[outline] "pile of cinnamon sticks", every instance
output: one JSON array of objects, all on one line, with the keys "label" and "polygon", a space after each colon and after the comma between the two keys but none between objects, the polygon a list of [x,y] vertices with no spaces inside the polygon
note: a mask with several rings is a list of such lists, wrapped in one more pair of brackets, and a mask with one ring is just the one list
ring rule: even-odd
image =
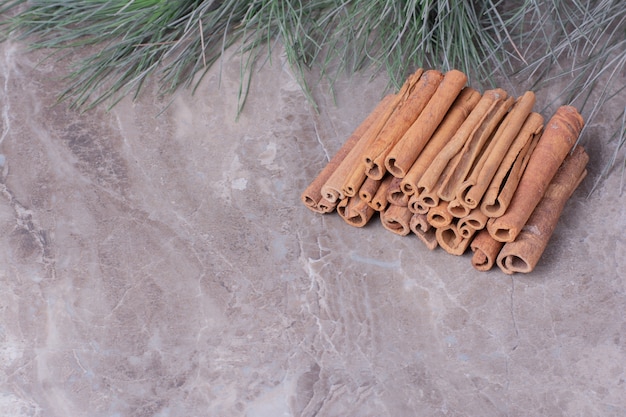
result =
[{"label": "pile of cinnamon sticks", "polygon": [[304,204],[317,213],[329,213],[335,210],[350,226],[363,227],[378,213],[383,226],[391,232],[404,235],[414,232],[431,250],[439,246],[450,254],[462,255],[469,247],[473,253],[472,264],[477,270],[490,270],[495,263],[506,273],[532,272],[544,250],[566,202],[586,174],[588,156],[582,147],[574,146],[583,126],[583,119],[574,107],[561,106],[546,124],[541,115],[533,111],[536,96],[530,91],[515,99],[501,89],[488,90],[481,94],[467,85],[467,76],[456,69],[443,74],[439,71],[419,69],[408,78],[398,93],[386,96],[361,124],[302,194]]}]

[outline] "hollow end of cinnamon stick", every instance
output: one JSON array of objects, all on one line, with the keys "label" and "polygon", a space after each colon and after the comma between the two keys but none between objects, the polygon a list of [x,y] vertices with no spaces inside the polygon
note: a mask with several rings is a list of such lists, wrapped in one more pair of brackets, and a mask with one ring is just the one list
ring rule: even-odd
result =
[{"label": "hollow end of cinnamon stick", "polygon": [[436,237],[435,229],[428,223],[425,214],[414,214],[411,218],[409,225],[411,230],[426,246],[430,250],[435,250],[438,244]]},{"label": "hollow end of cinnamon stick", "polygon": [[504,243],[497,241],[491,237],[487,230],[483,229],[475,237],[470,244],[470,249],[472,250],[473,254],[471,262],[474,268],[480,271],[486,271],[491,269],[495,265],[497,257]]},{"label": "hollow end of cinnamon stick", "polygon": [[510,275],[514,274],[515,272],[528,273],[532,271],[531,265],[524,259],[521,256],[512,254],[504,257],[498,260],[498,265],[503,272]]},{"label": "hollow end of cinnamon stick", "polygon": [[439,245],[448,253],[453,255],[460,256],[464,254],[471,241],[471,238],[463,238],[458,232],[454,224],[450,224],[450,225],[436,229],[436,237]]},{"label": "hollow end of cinnamon stick", "polygon": [[317,207],[320,213],[325,214],[330,213],[335,210],[336,206],[337,206],[338,202],[334,202],[334,203],[329,201],[324,198],[323,198],[318,202]]},{"label": "hollow end of cinnamon stick", "polygon": [[390,205],[385,211],[381,213],[381,220],[384,227],[388,230],[398,235],[405,236],[411,232],[410,225],[411,219],[413,215],[408,209],[409,208],[394,205]]},{"label": "hollow end of cinnamon stick", "polygon": [[462,204],[460,201],[455,199],[449,203],[447,209],[453,216],[457,218],[461,218],[465,217],[470,213],[470,209]]},{"label": "hollow end of cinnamon stick", "polygon": [[363,227],[369,222],[375,211],[357,196],[341,200],[337,206],[337,213],[350,225],[356,227]]},{"label": "hollow end of cinnamon stick", "polygon": [[499,241],[504,242],[512,242],[519,233],[520,229],[516,227],[508,225],[505,225],[499,228],[495,222],[497,218],[493,218],[489,220],[487,227],[489,231],[493,238]]},{"label": "hollow end of cinnamon stick", "polygon": [[399,178],[403,178],[407,174],[406,173],[400,166],[396,165],[397,160],[394,158],[388,158],[386,161],[386,165],[387,171],[391,173],[394,176]]}]

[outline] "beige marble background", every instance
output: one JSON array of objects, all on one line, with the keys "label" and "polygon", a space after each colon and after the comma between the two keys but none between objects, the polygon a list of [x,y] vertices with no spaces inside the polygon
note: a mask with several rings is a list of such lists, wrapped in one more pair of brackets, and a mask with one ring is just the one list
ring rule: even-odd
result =
[{"label": "beige marble background", "polygon": [[616,169],[591,197],[586,196],[615,145],[604,122],[618,113],[609,111],[586,129],[584,142],[591,156],[590,175],[568,204],[550,244],[534,274],[509,277],[496,270],[484,274],[472,270],[469,256],[455,257],[440,251],[429,252],[414,236],[395,237],[376,223],[363,229],[350,228],[337,215],[314,215],[299,202],[300,193],[377,102],[386,84],[382,76],[368,83],[366,75],[338,81],[335,101],[320,87],[316,92],[321,112],[315,113],[279,55],[257,71],[245,111],[236,119],[239,61],[233,56],[208,73],[197,92],[180,91],[169,105],[148,89],[136,102],[126,99],[108,113],[103,107],[80,115],[55,101],[64,67],[25,51],[23,44],[0,44],[0,415],[17,417],[282,416],[626,416],[626,271],[626,197],[617,193],[621,174]]}]

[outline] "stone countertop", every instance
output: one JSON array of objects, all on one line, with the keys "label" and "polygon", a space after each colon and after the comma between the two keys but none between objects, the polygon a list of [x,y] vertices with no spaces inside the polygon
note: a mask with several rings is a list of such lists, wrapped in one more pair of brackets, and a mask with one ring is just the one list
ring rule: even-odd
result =
[{"label": "stone countertop", "polygon": [[315,112],[280,57],[257,71],[244,112],[236,119],[239,64],[235,56],[224,60],[221,77],[217,65],[205,77],[195,95],[184,89],[167,102],[148,88],[136,102],[126,99],[108,112],[102,107],[81,114],[55,102],[62,85],[59,66],[12,43],[0,44],[0,164],[0,415],[19,417],[268,416],[623,416],[626,412],[626,234],[626,197],[618,194],[620,174],[616,169],[588,199],[587,195],[612,149],[601,124],[589,126],[590,174],[568,203],[543,258],[532,274],[507,276],[496,269],[483,274],[472,269],[469,254],[459,257],[427,250],[415,236],[396,237],[376,222],[362,229],[350,228],[338,215],[316,215],[300,204],[299,195],[381,97],[386,83],[380,76],[370,83],[365,76],[337,82],[335,100],[315,89],[320,111]]}]

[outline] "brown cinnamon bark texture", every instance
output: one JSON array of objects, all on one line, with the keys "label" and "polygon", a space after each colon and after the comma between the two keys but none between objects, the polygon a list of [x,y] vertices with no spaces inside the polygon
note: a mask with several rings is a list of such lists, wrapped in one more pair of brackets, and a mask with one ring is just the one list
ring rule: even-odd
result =
[{"label": "brown cinnamon bark texture", "polygon": [[[301,195],[301,199],[305,206],[315,212],[321,212],[326,213],[335,209],[337,198],[332,202],[324,197],[323,208],[318,207],[322,198],[322,188],[324,185],[354,147],[362,138],[365,133],[372,125],[384,112],[394,98],[394,95],[389,95],[385,97],[356,129],[343,145],[331,159],[317,176],[303,192]],[[330,206],[332,206],[332,210],[328,211]]]},{"label": "brown cinnamon bark texture", "polygon": [[377,191],[369,205],[375,210],[379,212],[385,210],[388,204],[387,196],[389,188],[394,177],[390,175],[386,175],[382,180]]},{"label": "brown cinnamon bark texture", "polygon": [[573,106],[561,106],[545,127],[544,131],[533,152],[508,209],[502,217],[491,219],[488,223],[487,228],[494,239],[505,242],[511,242],[515,240],[544,194],[548,185],[580,134],[583,124],[583,118]]},{"label": "brown cinnamon bark texture", "polygon": [[471,263],[474,268],[480,271],[486,271],[491,269],[496,262],[497,257],[504,244],[492,238],[487,229],[483,229],[476,235],[470,244],[470,247],[473,253]]},{"label": "brown cinnamon bark texture", "polygon": [[508,97],[504,97],[504,93],[501,100],[496,101],[486,116],[472,133],[464,145],[462,152],[462,156],[442,185],[438,192],[439,197],[447,201],[451,201],[456,197],[457,192],[461,185],[471,174],[474,169],[481,169],[475,166],[483,152],[490,142],[493,134],[504,117],[513,104],[515,99]]},{"label": "brown cinnamon bark texture", "polygon": [[470,214],[470,209],[459,200],[456,198],[451,201],[450,201],[448,206],[448,210],[453,216],[457,218],[461,218],[465,217]]},{"label": "brown cinnamon bark texture", "polygon": [[460,218],[457,222],[457,228],[462,237],[469,237],[473,235],[475,231],[479,231],[484,229],[488,221],[488,217],[482,213],[482,211],[478,208],[474,208],[466,217]]},{"label": "brown cinnamon bark texture", "polygon": [[[442,185],[446,180],[450,174],[453,168],[457,163],[459,159],[463,156],[462,152],[459,152],[450,160],[437,180],[434,186],[430,187],[418,187],[417,201],[416,205],[418,212],[424,212],[430,209],[438,206],[440,202],[439,191]],[[429,175],[428,171],[424,176]]]},{"label": "brown cinnamon bark texture", "polygon": [[412,125],[408,129],[388,153],[385,159],[385,167],[391,174],[399,178],[403,178],[416,160],[452,105],[467,82],[467,75],[457,70],[451,70],[446,73],[433,95]]},{"label": "brown cinnamon bark texture", "polygon": [[365,164],[361,161],[357,161],[355,165],[353,166],[352,171],[347,177],[342,187],[342,191],[345,197],[354,197],[362,185],[366,178],[365,169]]},{"label": "brown cinnamon bark texture", "polygon": [[362,227],[367,224],[375,212],[368,204],[358,196],[342,199],[337,206],[337,213],[350,225],[356,227]]},{"label": "brown cinnamon bark texture", "polygon": [[445,201],[441,201],[437,206],[430,209],[427,214],[427,219],[428,223],[432,226],[436,228],[441,228],[447,226],[453,222],[454,218],[447,209],[449,203]]},{"label": "brown cinnamon bark texture", "polygon": [[[360,162],[362,153],[365,147],[380,130],[390,115],[401,98],[399,95],[387,95],[374,110],[357,129],[354,134],[356,143],[350,147],[345,156],[338,162],[337,166],[332,168],[328,177],[321,187],[321,194],[328,202],[335,203],[337,200],[345,198],[343,191],[344,184],[348,176],[352,174],[356,164]],[[363,128],[365,129],[361,136],[355,134]],[[352,135],[348,140],[348,142],[353,139]]]},{"label": "brown cinnamon bark texture", "polygon": [[430,250],[434,250],[438,245],[436,238],[435,230],[427,221],[426,214],[414,214],[411,219],[409,224],[410,228],[426,246]]},{"label": "brown cinnamon bark texture", "polygon": [[359,195],[362,200],[369,204],[371,203],[379,187],[383,180],[374,180],[370,178],[366,178],[359,191]]},{"label": "brown cinnamon bark texture", "polygon": [[431,193],[442,175],[445,169],[464,147],[465,143],[473,136],[479,134],[479,128],[484,124],[486,119],[493,117],[494,110],[500,106],[502,102],[508,97],[505,91],[500,89],[486,91],[473,109],[452,137],[435,157],[418,182],[417,193],[420,194],[424,192]]},{"label": "brown cinnamon bark texture", "polygon": [[407,130],[415,121],[435,92],[443,77],[440,71],[430,70],[423,73],[420,79],[409,89],[406,99],[401,102],[398,106],[376,138],[364,151],[363,158],[367,168],[366,172],[368,176],[374,179],[381,179],[387,170],[384,163],[386,157],[389,152]]},{"label": "brown cinnamon bark texture", "polygon": [[466,238],[462,237],[458,231],[455,223],[452,223],[446,226],[436,229],[436,236],[438,244],[448,253],[459,256],[465,252],[471,241],[473,236]]},{"label": "brown cinnamon bark texture", "polygon": [[401,187],[404,193],[411,196],[416,194],[417,186],[419,180],[435,158],[456,132],[480,99],[480,93],[476,90],[466,86],[461,92],[438,127],[401,182]]},{"label": "brown cinnamon bark texture", "polygon": [[535,93],[528,91],[518,99],[511,110],[506,116],[498,128],[487,148],[480,158],[468,179],[463,182],[459,188],[456,196],[462,204],[471,209],[478,207],[479,203],[490,184],[496,172],[500,166],[508,150],[515,139],[518,135],[524,123],[530,114],[535,103]]},{"label": "brown cinnamon bark texture", "polygon": [[531,113],[522,126],[518,135],[509,149],[483,197],[481,204],[481,211],[489,217],[499,217],[504,214],[513,196],[532,153],[543,129],[543,117],[537,113]]},{"label": "brown cinnamon bark texture", "polygon": [[505,244],[497,258],[497,262],[502,271],[508,274],[519,272],[528,273],[533,270],[545,249],[567,201],[587,174],[586,167],[589,157],[582,147],[577,146],[572,153],[568,155],[550,183],[544,195],[515,241]]},{"label": "brown cinnamon bark texture", "polygon": [[380,215],[383,226],[388,230],[399,235],[404,236],[408,235],[411,232],[410,225],[412,214],[405,205],[405,207],[390,204]]},{"label": "brown cinnamon bark texture", "polygon": [[408,207],[411,212],[415,214],[422,214],[426,215],[430,207],[426,207],[420,202],[419,197],[418,195],[414,194],[409,199],[408,203]]},{"label": "brown cinnamon bark texture", "polygon": [[394,176],[391,182],[387,195],[387,199],[390,204],[406,207],[408,204],[409,196],[403,193],[401,186],[401,179]]}]

